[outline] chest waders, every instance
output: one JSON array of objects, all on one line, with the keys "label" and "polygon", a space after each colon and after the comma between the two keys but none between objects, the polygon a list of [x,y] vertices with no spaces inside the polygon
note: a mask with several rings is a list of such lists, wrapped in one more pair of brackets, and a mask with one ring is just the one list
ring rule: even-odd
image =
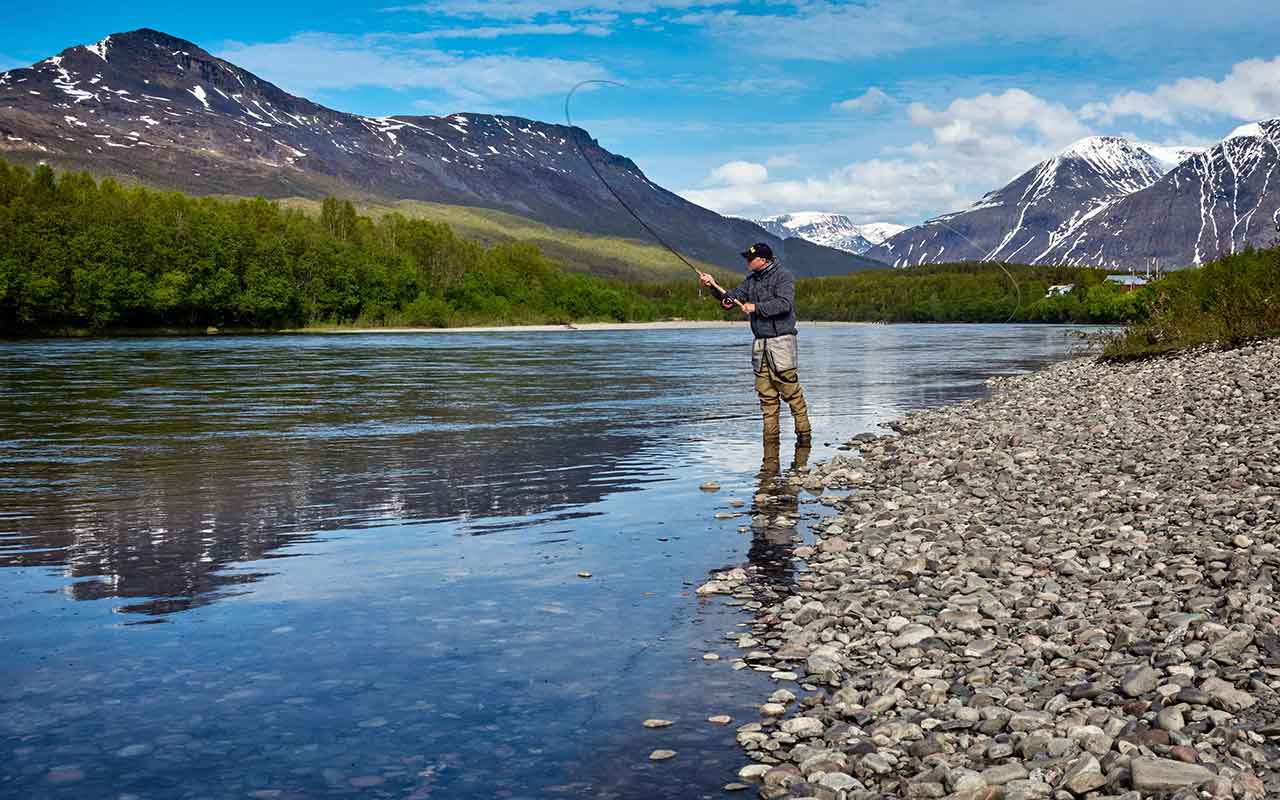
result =
[{"label": "chest waders", "polygon": [[777,439],[780,435],[780,403],[785,400],[791,411],[797,439],[803,441],[811,437],[811,426],[807,412],[807,406],[797,373],[798,352],[796,335],[792,334],[767,338],[758,338],[753,341],[752,356],[755,385],[762,411],[763,425],[763,435],[766,440]]}]

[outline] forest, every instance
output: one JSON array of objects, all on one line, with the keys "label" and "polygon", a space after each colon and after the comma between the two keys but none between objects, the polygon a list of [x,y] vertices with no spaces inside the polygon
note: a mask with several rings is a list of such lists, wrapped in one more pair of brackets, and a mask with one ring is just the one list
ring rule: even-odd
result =
[{"label": "forest", "polygon": [[[696,279],[647,283],[627,282],[565,269],[529,243],[509,242],[486,246],[459,236],[445,223],[390,213],[362,216],[348,200],[326,198],[316,214],[263,199],[216,199],[130,186],[78,172],[56,173],[45,165],[32,171],[0,162],[0,330],[9,335],[178,330],[269,330],[347,326],[432,326],[735,318],[697,288]],[[901,269],[867,270],[843,276],[798,280],[796,302],[801,319],[834,321],[1127,323],[1145,325],[1176,302],[1179,309],[1209,291],[1205,286],[1240,271],[1216,267],[1181,274],[1136,292],[1125,292],[1096,269],[960,263]],[[1240,263],[1274,264],[1274,251],[1231,256]],[[1049,287],[1070,284],[1072,290],[1047,297]],[[1146,327],[1149,337],[1177,338]],[[1244,282],[1260,280],[1251,271]]]}]

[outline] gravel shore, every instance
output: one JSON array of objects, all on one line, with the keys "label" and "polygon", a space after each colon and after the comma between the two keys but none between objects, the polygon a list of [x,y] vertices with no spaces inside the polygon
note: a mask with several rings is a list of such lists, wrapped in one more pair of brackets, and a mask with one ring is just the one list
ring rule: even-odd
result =
[{"label": "gravel shore", "polygon": [[[749,627],[729,634],[742,650],[735,666],[770,671],[781,689],[761,702],[761,718],[738,727],[737,738],[750,762],[729,788],[751,788],[764,798],[1109,798],[1280,797],[1280,512],[1280,341],[1224,352],[1201,352],[1137,364],[1111,365],[1080,358],[1022,377],[995,379],[992,398],[907,416],[891,426],[900,436],[861,435],[850,454],[793,474],[778,492],[799,491],[836,511],[811,525],[817,541],[794,549],[803,566],[795,583],[783,585],[751,565],[716,575],[698,593],[735,595],[756,612]],[[758,537],[784,532],[795,520],[773,516],[768,493],[756,497],[753,526]]]}]

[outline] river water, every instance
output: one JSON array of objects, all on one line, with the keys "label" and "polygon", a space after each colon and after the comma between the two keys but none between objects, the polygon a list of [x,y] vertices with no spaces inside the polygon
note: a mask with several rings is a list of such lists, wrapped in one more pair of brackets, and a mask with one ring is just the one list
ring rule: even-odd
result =
[{"label": "river water", "polygon": [[[737,650],[724,636],[746,624],[746,611],[693,593],[712,570],[750,563],[788,581],[790,539],[741,532],[749,518],[717,519],[715,513],[746,510],[777,469],[763,457],[745,329],[465,333],[0,342],[0,798],[590,797],[595,798],[718,797],[743,763],[732,732],[775,687],[767,674],[730,668]],[[830,457],[838,444],[904,412],[979,396],[989,375],[1018,373],[1081,351],[1064,326],[867,326],[802,328],[801,372],[816,427],[812,453],[797,452],[784,432],[780,464]],[[653,716],[675,724],[653,731],[640,724]],[[658,747],[677,751],[667,762],[648,759]],[[706,722],[715,713],[735,718],[728,728]]]}]

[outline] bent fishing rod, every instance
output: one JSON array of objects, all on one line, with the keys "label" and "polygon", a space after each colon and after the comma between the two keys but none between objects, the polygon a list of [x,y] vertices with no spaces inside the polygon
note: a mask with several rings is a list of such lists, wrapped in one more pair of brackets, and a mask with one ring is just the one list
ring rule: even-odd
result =
[{"label": "bent fishing rod", "polygon": [[[649,235],[698,275],[700,280],[705,271],[699,269],[649,225],[606,179],[583,148],[580,138],[569,131],[578,152],[594,174],[614,198],[642,227]],[[627,88],[625,84],[603,79],[593,79],[580,82],[571,88],[565,97],[564,108],[566,123],[572,130],[573,126],[570,111],[570,104],[573,96],[580,87],[593,84]],[[741,309],[744,305],[736,299],[728,298]]]}]

